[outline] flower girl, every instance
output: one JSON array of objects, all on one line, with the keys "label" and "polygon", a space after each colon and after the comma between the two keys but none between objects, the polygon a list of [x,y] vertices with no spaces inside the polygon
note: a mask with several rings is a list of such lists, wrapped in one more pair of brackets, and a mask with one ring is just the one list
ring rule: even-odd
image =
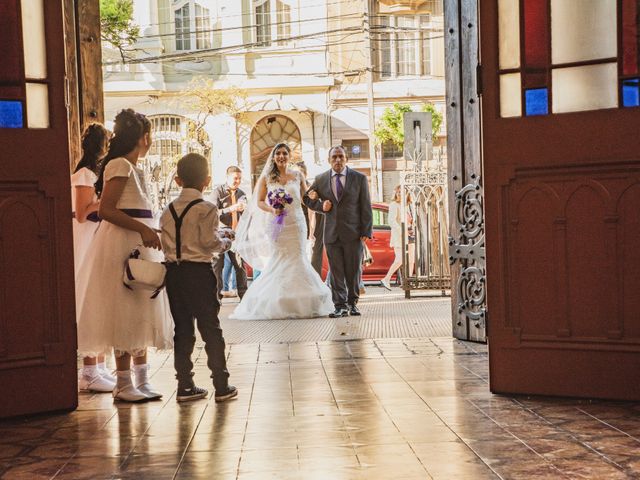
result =
[{"label": "flower girl", "polygon": [[[149,260],[161,261],[160,244],[152,213],[152,206],[147,193],[143,170],[137,166],[138,159],[145,156],[151,145],[151,125],[147,118],[127,108],[116,116],[113,136],[96,187],[100,199],[99,214],[102,220],[80,273],[80,284],[84,290],[78,320],[78,342],[80,352],[87,355],[113,348],[117,367],[117,383],[113,391],[114,399],[131,402],[139,402],[162,397],[148,382],[147,347],[167,349],[172,347],[173,327],[165,292],[152,299],[148,291],[127,289],[122,282],[124,264],[131,251],[142,244],[149,249],[144,253]],[[135,384],[130,371],[132,357]]]},{"label": "flower girl", "polygon": [[[97,212],[99,204],[95,191],[95,184],[97,180],[98,163],[107,153],[109,142],[110,132],[97,122],[89,125],[85,130],[82,137],[82,145],[83,155],[71,177],[72,193],[74,255],[75,276],[77,280],[80,267],[93,238],[98,226],[98,217]],[[96,357],[84,357],[82,371],[79,381],[80,391],[101,392],[111,392],[115,385],[116,379],[107,370],[104,361],[104,353]],[[82,301],[77,287],[76,292],[76,306],[78,311]]]}]

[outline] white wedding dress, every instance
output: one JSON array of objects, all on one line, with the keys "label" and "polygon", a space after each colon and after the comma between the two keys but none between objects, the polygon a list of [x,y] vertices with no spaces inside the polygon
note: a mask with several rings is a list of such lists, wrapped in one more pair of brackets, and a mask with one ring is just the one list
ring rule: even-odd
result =
[{"label": "white wedding dress", "polygon": [[306,254],[307,229],[301,204],[300,181],[298,177],[284,185],[277,183],[266,184],[269,192],[283,187],[293,199],[292,203],[286,206],[283,227],[277,236],[273,227],[277,218],[270,214],[264,216],[266,224],[264,242],[268,242],[269,250],[268,260],[260,275],[252,282],[240,303],[229,318],[240,320],[286,319],[311,318],[327,315],[334,310],[330,290],[323,282],[312,266]]}]

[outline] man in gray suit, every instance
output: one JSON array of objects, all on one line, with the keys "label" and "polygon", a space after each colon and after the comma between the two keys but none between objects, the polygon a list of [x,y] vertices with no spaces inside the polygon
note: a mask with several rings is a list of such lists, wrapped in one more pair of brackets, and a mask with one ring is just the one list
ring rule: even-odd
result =
[{"label": "man in gray suit", "polygon": [[329,262],[331,287],[335,311],[329,316],[335,318],[349,315],[360,315],[357,305],[359,294],[360,269],[363,253],[363,242],[372,237],[372,211],[367,176],[347,167],[347,158],[345,149],[339,145],[329,151],[330,170],[319,175],[303,199],[308,208],[324,214],[324,231],[323,238]]}]

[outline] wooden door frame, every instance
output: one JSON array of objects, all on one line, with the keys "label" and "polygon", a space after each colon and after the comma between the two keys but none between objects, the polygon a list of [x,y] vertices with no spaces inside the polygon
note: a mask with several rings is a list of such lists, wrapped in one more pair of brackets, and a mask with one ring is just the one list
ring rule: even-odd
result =
[{"label": "wooden door frame", "polygon": [[82,154],[81,145],[81,135],[87,125],[93,122],[104,123],[104,104],[101,41],[100,18],[100,9],[99,0],[64,0],[64,10],[66,55],[67,103],[69,124],[70,170],[73,171]]}]

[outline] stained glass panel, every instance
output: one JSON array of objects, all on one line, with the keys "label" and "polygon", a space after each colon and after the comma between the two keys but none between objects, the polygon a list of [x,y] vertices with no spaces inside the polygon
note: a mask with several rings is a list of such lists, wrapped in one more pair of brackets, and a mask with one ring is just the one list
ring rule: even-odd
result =
[{"label": "stained glass panel", "polygon": [[27,123],[29,128],[49,128],[49,114],[48,91],[48,87],[46,84],[28,83],[26,85],[27,109]]},{"label": "stained glass panel", "polygon": [[6,101],[0,100],[0,128],[22,128],[24,125],[22,102],[10,100]]},{"label": "stained glass panel", "polygon": [[28,79],[43,79],[47,77],[46,54],[45,29],[44,24],[44,9],[43,0],[21,0],[22,26],[24,55],[25,75]]},{"label": "stained glass panel", "polygon": [[519,6],[519,0],[498,0],[499,24],[499,65],[501,69],[519,68],[520,64],[520,30],[519,25],[520,21]]},{"label": "stained glass panel", "polygon": [[523,4],[524,16],[524,41],[525,67],[542,68],[546,68],[549,62],[549,5],[548,0],[524,0]]},{"label": "stained glass panel", "polygon": [[549,113],[548,108],[548,88],[541,88],[537,89],[525,90],[525,113],[527,116],[546,115]]},{"label": "stained glass panel", "polygon": [[617,63],[604,64],[555,69],[552,72],[552,109],[553,113],[558,113],[613,108],[618,107],[617,74]]},{"label": "stained glass panel", "polygon": [[637,78],[633,79],[628,79],[623,81],[622,88],[622,96],[623,106],[628,107],[636,107],[640,106],[640,79]]},{"label": "stained glass panel", "polygon": [[617,56],[617,23],[616,0],[551,0],[551,15],[552,61],[554,65],[599,59],[612,58]]},{"label": "stained glass panel", "polygon": [[502,117],[518,117],[522,115],[521,88],[521,76],[518,72],[513,74],[505,74],[500,76],[500,109]]},{"label": "stained glass panel", "polygon": [[623,75],[633,75],[638,74],[638,67],[640,51],[639,45],[640,41],[639,31],[640,15],[640,5],[637,0],[622,0],[622,32],[623,54]]}]

